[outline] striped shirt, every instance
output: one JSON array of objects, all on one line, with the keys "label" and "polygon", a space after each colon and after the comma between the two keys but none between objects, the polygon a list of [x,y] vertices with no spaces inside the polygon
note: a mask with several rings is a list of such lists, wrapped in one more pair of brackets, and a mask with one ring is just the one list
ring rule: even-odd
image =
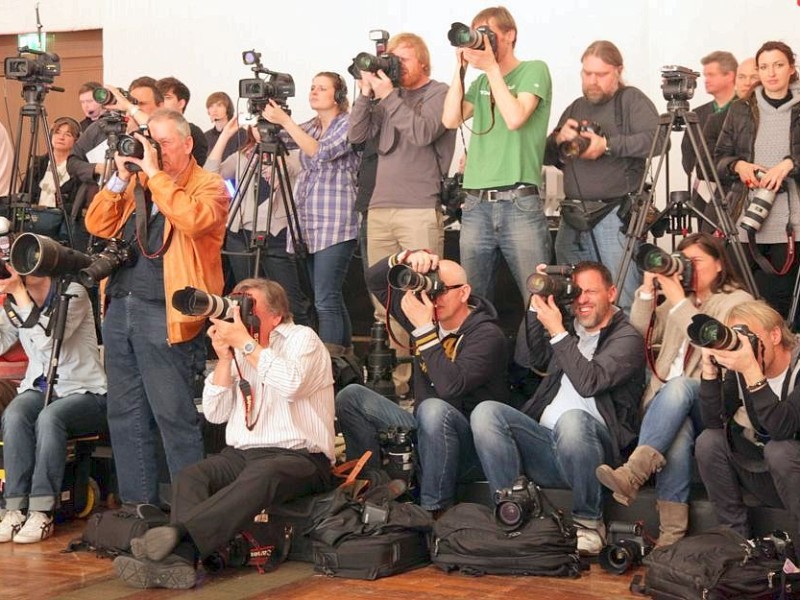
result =
[{"label": "striped shirt", "polygon": [[[310,253],[314,253],[336,244],[356,238],[358,231],[358,217],[355,209],[356,187],[356,176],[359,164],[359,156],[352,148],[347,137],[349,114],[340,112],[333,120],[324,135],[318,119],[313,119],[300,125],[303,130],[319,142],[319,149],[313,157],[300,152],[300,160],[302,169],[297,179],[295,190],[295,198],[300,226]],[[287,250],[293,251],[290,235]],[[289,147],[297,147],[292,142]]]},{"label": "striped shirt", "polygon": [[334,462],[334,402],[333,381],[330,356],[318,336],[310,328],[289,322],[281,324],[272,331],[268,347],[261,351],[257,368],[252,366],[237,349],[236,356],[244,378],[250,383],[253,395],[253,415],[257,415],[253,430],[246,428],[244,401],[238,386],[239,380],[235,365],[231,364],[233,383],[228,387],[213,384],[213,373],[207,378],[203,392],[203,409],[206,419],[213,423],[226,423],[226,443],[234,448],[243,450],[262,447],[275,447],[299,450],[306,449],[312,453],[323,453]]}]

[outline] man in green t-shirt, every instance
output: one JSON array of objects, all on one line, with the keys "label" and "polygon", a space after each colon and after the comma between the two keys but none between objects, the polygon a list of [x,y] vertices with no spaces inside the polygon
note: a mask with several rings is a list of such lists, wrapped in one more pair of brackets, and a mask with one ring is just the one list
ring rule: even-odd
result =
[{"label": "man in green t-shirt", "polygon": [[[483,32],[483,49],[456,48],[457,69],[445,100],[442,122],[451,130],[473,117],[473,128],[466,159],[463,184],[466,194],[462,210],[460,257],[475,294],[492,299],[494,289],[494,277],[498,255],[502,252],[523,297],[527,298],[526,281],[538,263],[551,263],[551,245],[539,189],[551,102],[551,80],[547,65],[541,61],[521,61],[513,54],[518,29],[511,14],[504,7],[493,7],[480,11],[472,21],[472,28],[487,28],[493,35]],[[483,72],[464,94],[460,70],[467,64]]]}]

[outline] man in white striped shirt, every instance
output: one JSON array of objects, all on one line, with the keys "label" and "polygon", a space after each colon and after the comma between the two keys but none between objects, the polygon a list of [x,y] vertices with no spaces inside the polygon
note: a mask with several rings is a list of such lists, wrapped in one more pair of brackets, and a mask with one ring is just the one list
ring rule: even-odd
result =
[{"label": "man in white striped shirt", "polygon": [[246,315],[244,324],[237,307],[232,322],[213,319],[208,333],[219,359],[215,370],[208,376],[203,394],[203,413],[211,423],[227,422],[225,450],[181,471],[174,486],[171,525],[152,529],[144,537],[132,540],[133,557],[118,557],[114,563],[118,576],[133,587],[190,588],[196,583],[195,560],[208,556],[234,537],[263,509],[283,503],[300,496],[324,491],[330,484],[330,465],[334,459],[334,398],[330,356],[318,336],[310,328],[292,323],[287,296],[279,284],[261,279],[245,279],[233,291],[250,296],[254,303],[252,312],[259,320],[254,323]]}]

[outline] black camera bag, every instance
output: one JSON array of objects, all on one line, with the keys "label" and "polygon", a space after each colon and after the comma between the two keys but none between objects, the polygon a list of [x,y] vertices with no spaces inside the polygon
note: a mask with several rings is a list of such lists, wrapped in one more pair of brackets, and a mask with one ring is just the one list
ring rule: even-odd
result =
[{"label": "black camera bag", "polygon": [[84,550],[94,551],[97,555],[111,558],[131,552],[130,544],[132,539],[143,536],[151,528],[168,524],[169,520],[166,514],[149,505],[143,505],[149,509],[131,508],[113,509],[91,515],[87,520],[85,528],[81,536],[69,542],[65,552]]},{"label": "black camera bag", "polygon": [[577,231],[585,232],[593,230],[598,223],[614,210],[618,208],[622,203],[622,199],[611,200],[607,201],[601,200],[564,199],[560,201],[561,218],[570,226]]},{"label": "black camera bag", "polygon": [[431,554],[432,562],[446,572],[457,570],[469,575],[499,574],[532,575],[558,577],[579,577],[581,569],[575,529],[565,524],[560,514],[554,511],[529,520],[517,530],[509,531],[498,524],[491,509],[481,504],[461,503],[451,508],[435,523]]},{"label": "black camera bag", "polygon": [[766,555],[761,549],[728,527],[718,527],[697,535],[684,538],[674,544],[654,549],[643,561],[647,568],[645,576],[645,593],[656,600],[702,599],[713,600],[729,599],[748,600],[800,598],[800,578],[796,575],[785,575],[782,571],[785,558]]}]

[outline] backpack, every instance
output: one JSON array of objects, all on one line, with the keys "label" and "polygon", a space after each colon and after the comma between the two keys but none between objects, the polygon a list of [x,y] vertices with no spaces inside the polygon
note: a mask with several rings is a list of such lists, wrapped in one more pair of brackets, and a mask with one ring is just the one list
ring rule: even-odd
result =
[{"label": "backpack", "polygon": [[512,531],[499,525],[491,509],[481,504],[461,503],[446,511],[434,525],[431,558],[434,564],[446,572],[457,570],[470,575],[499,574],[533,575],[559,577],[579,577],[581,569],[575,529],[567,525],[557,510],[527,520],[521,527]]},{"label": "backpack", "polygon": [[778,598],[800,598],[800,580],[797,575],[784,575],[783,568],[785,557],[782,551],[770,542],[771,537],[757,542],[749,541],[728,527],[719,527],[697,535],[685,538],[671,545],[654,549],[643,561],[647,568],[645,576],[645,593],[657,600],[701,599],[706,600],[734,599],[741,600],[770,600]]},{"label": "backpack", "polygon": [[87,520],[86,525],[81,537],[71,540],[64,552],[71,552],[81,550],[88,550],[93,551],[99,556],[111,558],[121,555],[127,555],[131,553],[130,543],[132,539],[143,536],[151,528],[169,524],[168,516],[153,505],[138,505],[135,509],[129,508],[113,509],[93,514]]}]

